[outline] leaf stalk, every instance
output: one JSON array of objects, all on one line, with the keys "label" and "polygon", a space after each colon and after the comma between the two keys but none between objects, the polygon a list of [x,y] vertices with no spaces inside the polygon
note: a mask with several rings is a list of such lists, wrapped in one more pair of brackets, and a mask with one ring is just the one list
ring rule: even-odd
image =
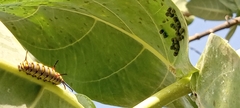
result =
[{"label": "leaf stalk", "polygon": [[179,80],[163,89],[153,95],[140,103],[137,105],[133,107],[136,108],[149,108],[154,106],[157,105],[161,107],[163,107],[163,106],[168,104],[168,103],[172,102],[177,99],[181,97],[190,93],[191,93],[190,84],[191,76],[189,77],[190,76],[186,77],[185,77]]}]

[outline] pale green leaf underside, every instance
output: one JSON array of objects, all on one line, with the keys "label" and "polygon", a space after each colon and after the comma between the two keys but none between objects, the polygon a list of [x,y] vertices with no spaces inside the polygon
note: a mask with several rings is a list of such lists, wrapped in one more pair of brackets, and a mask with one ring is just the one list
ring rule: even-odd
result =
[{"label": "pale green leaf underside", "polygon": [[[66,89],[66,90],[60,85],[54,85],[48,82],[44,82],[41,80],[37,80],[37,79],[25,74],[24,72],[19,72],[19,71],[16,66],[20,63],[17,61],[22,61],[22,59],[25,56],[21,54],[23,50],[20,45],[16,40],[14,36],[7,30],[5,26],[1,23],[0,26],[0,39],[1,37],[0,44],[1,42],[0,50],[1,48],[0,59],[0,94],[1,98],[0,99],[0,107],[19,107],[23,108],[28,107],[34,108],[53,107],[64,108],[69,107],[67,108],[76,107],[82,107],[83,101],[78,102],[77,98],[76,97],[70,90]],[[29,56],[27,60],[32,61],[30,57]],[[85,101],[91,101],[90,99],[86,99]],[[60,103],[58,104],[55,103]]]},{"label": "pale green leaf underside", "polygon": [[190,13],[194,15],[204,19],[207,20],[225,20],[225,16],[227,15],[232,16],[232,11],[220,2],[218,1],[220,0],[192,0],[188,2],[187,7]]},{"label": "pale green leaf underside", "polygon": [[199,76],[195,78],[196,82],[196,88],[197,97],[196,101],[199,106],[199,107],[206,108],[235,108],[239,107],[240,103],[238,102],[240,97],[240,93],[239,92],[240,88],[239,84],[240,80],[239,78],[240,76],[239,69],[240,59],[238,55],[234,50],[227,42],[227,41],[213,34],[211,34],[208,40],[206,48],[203,53],[199,62],[198,62],[197,66],[200,70]]},{"label": "pale green leaf underside", "polygon": [[220,0],[221,3],[230,9],[231,9],[232,12],[238,12],[240,9],[240,5],[239,7],[240,1],[238,0]]},{"label": "pale green leaf underside", "polygon": [[[188,41],[186,25],[180,12],[172,2],[168,1],[136,1],[132,0],[126,1],[86,1],[74,0],[72,1],[63,1],[59,2],[55,1],[45,2],[20,2],[17,4],[6,4],[1,7],[0,18],[4,23],[16,37],[22,45],[34,55],[38,59],[49,66],[53,65],[56,60],[60,60],[55,70],[68,74],[64,78],[77,92],[85,94],[94,100],[113,105],[128,106],[132,106],[149,96],[160,89],[170,84],[175,81],[174,75],[180,77],[193,70],[193,66],[189,63],[187,45]],[[184,40],[180,41],[180,50],[178,56],[173,56],[174,51],[169,49],[172,43],[171,38],[176,37],[175,33],[176,31],[169,26],[174,23],[173,18],[166,17],[165,13],[169,7],[174,8],[182,27],[185,31],[184,36]],[[158,31],[162,29],[166,30],[169,37],[165,38]]]}]

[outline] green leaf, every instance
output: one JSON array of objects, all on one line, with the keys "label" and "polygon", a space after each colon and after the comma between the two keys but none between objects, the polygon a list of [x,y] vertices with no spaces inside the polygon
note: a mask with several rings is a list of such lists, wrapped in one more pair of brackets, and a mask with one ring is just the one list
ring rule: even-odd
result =
[{"label": "green leaf", "polygon": [[[158,91],[174,82],[176,77],[180,78],[196,70],[190,63],[188,56],[188,40],[187,27],[182,15],[175,5],[170,1],[165,0],[155,1],[136,1],[132,0],[124,1],[85,1],[81,0],[41,1],[30,2],[26,0],[17,3],[3,1],[0,10],[0,18],[3,22],[25,48],[29,51],[40,61],[48,66],[52,66],[59,59],[56,69],[60,73],[67,73],[64,79],[76,92],[84,94],[97,101],[108,104],[122,106],[132,106]],[[175,45],[175,51],[170,49],[173,43],[172,39],[180,36],[185,39],[179,40],[179,44]],[[171,7],[174,16],[170,17],[166,16],[167,10]],[[164,30],[163,35],[158,32]],[[184,33],[178,35],[179,30]],[[179,51],[176,50],[176,47],[180,47]]]},{"label": "green leaf", "polygon": [[230,9],[231,9],[232,12],[238,12],[240,9],[240,5],[239,7],[240,1],[236,0],[220,0],[221,3]]},{"label": "green leaf", "polygon": [[227,7],[220,2],[218,1],[220,0],[192,0],[188,2],[187,7],[190,13],[198,17],[202,18],[206,20],[225,20],[225,16],[227,15],[232,16],[232,11]]},{"label": "green leaf", "polygon": [[188,11],[187,6],[186,8],[187,0],[172,0],[173,2],[174,3],[175,3],[177,7],[178,7],[180,11],[185,12],[183,11]]},{"label": "green leaf", "polygon": [[80,94],[76,94],[76,96],[80,104],[81,103],[84,107],[85,108],[96,108],[94,104],[91,100],[91,99],[84,95]]},{"label": "green leaf", "polygon": [[229,31],[226,37],[224,38],[229,41],[232,37],[236,30],[238,25],[233,25],[235,26],[231,26]]},{"label": "green leaf", "polygon": [[196,85],[194,91],[196,92],[197,96],[196,101],[199,107],[208,108],[235,108],[239,107],[240,103],[238,102],[238,98],[240,98],[240,96],[239,89],[240,91],[239,83],[240,79],[238,78],[240,77],[239,70],[240,59],[238,55],[234,50],[227,42],[227,41],[219,37],[214,34],[210,34],[206,47],[197,65],[200,71],[198,76],[196,77],[195,78],[196,83],[192,85]]},{"label": "green leaf", "polygon": [[[238,9],[239,11],[240,10],[240,2],[238,1],[236,1],[236,4]],[[239,12],[238,10],[237,14],[239,14]]]},{"label": "green leaf", "polygon": [[[66,108],[77,107],[81,108],[83,102],[79,103],[75,95],[68,90],[62,89],[64,88],[60,85],[54,85],[48,82],[44,82],[41,80],[37,80],[37,79],[25,74],[24,72],[19,72],[18,68],[17,70],[18,61],[24,59],[24,55],[22,55],[18,52],[23,49],[10,32],[5,28],[4,27],[2,23],[1,22],[0,29],[0,36],[1,40],[0,41],[1,45],[0,47],[1,51],[0,58],[0,86],[1,84],[0,91],[0,96],[1,94],[0,103],[0,107],[32,107],[36,108],[51,107]],[[27,60],[31,61],[30,56]],[[88,101],[92,101],[89,98]]]}]

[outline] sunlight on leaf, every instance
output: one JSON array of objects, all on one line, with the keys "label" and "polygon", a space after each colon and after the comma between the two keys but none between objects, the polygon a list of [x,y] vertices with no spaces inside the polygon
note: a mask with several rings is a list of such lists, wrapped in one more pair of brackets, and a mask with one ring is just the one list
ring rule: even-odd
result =
[{"label": "sunlight on leaf", "polygon": [[[23,55],[19,52],[24,51],[20,44],[16,41],[15,37],[7,30],[5,26],[1,23],[0,28],[0,35],[1,39],[0,41],[1,45],[0,47],[1,51],[0,58],[0,80],[1,78],[0,85],[1,85],[0,90],[0,94],[2,98],[0,100],[0,107],[32,107],[36,108],[49,107],[56,107],[60,108],[73,107],[83,107],[78,102],[74,94],[73,94],[67,90],[63,89],[58,85],[57,86],[52,84],[48,82],[44,82],[41,80],[37,80],[37,79],[25,74],[24,72],[19,72],[17,65],[20,63],[17,61],[21,61],[23,60],[25,55]],[[31,59],[29,56],[28,60],[31,61]],[[59,103],[57,102],[61,103],[56,105],[55,103]]]},{"label": "sunlight on leaf", "polygon": [[220,2],[218,1],[220,0],[192,0],[188,2],[187,7],[190,13],[194,15],[204,19],[207,20],[225,20],[225,16],[227,15],[232,16],[232,13],[230,9],[225,6]]},{"label": "sunlight on leaf", "polygon": [[31,2],[24,0],[18,3],[2,2],[0,9],[0,18],[3,22],[25,48],[29,51],[40,61],[49,66],[53,65],[56,60],[60,60],[55,70],[68,75],[63,78],[76,92],[84,94],[97,101],[108,104],[122,106],[130,106],[134,105],[163,88],[174,82],[176,77],[180,78],[195,70],[189,61],[188,54],[188,40],[187,27],[184,19],[182,15],[175,5],[170,1],[165,0],[153,1],[136,1],[132,0],[124,1],[107,1],[83,0],[41,1]]},{"label": "sunlight on leaf", "polygon": [[221,3],[230,9],[231,9],[232,12],[238,12],[240,9],[239,5],[237,4],[240,4],[240,1],[236,0],[219,0]]},{"label": "sunlight on leaf", "polygon": [[195,79],[196,82],[192,85],[196,85],[194,90],[196,93],[196,101],[199,107],[204,108],[235,108],[239,107],[240,103],[236,99],[240,98],[240,94],[239,92],[240,88],[239,86],[240,78],[239,80],[240,75],[239,70],[240,59],[238,55],[234,50],[227,42],[227,41],[219,37],[214,34],[210,34],[206,47],[197,65],[197,66],[200,70],[199,74]]}]

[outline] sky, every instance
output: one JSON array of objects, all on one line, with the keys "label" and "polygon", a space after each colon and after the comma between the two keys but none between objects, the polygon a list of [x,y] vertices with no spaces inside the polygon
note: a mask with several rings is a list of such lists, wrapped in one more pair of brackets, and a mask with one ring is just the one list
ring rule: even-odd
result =
[{"label": "sky", "polygon": [[[191,25],[188,26],[189,37],[197,33],[200,33],[210,29],[224,23],[226,21],[206,21],[202,19],[196,17]],[[196,40],[189,43],[189,55],[190,60],[193,66],[195,66],[197,63],[200,56],[200,55],[193,50],[190,49],[190,48],[194,48],[195,49],[199,52],[202,53],[204,50],[208,37],[208,36],[201,38],[200,40]],[[238,42],[240,39],[240,32],[239,28],[237,28],[235,33],[234,33],[232,38],[229,40],[229,44],[236,50],[240,49],[240,44]],[[223,38],[225,38],[229,30],[230,29],[225,29],[214,33],[217,35]],[[103,104],[97,102],[93,103],[95,104],[97,108],[118,108],[114,106],[111,106]]]},{"label": "sky", "polygon": [[[202,19],[198,18],[197,17],[191,25],[189,25],[189,34],[190,36],[196,34],[194,33],[199,33],[214,27],[218,25],[222,24],[226,21],[205,21]],[[196,49],[201,52],[203,52],[204,49],[207,41],[208,37],[205,37],[195,41],[189,43],[189,47],[192,47]],[[240,40],[240,37],[238,36],[240,33],[239,28],[237,28],[236,31],[233,36],[229,41],[229,44],[236,50],[240,49],[240,44],[238,44],[238,40]],[[190,49],[189,50],[189,54],[190,60],[193,65],[197,65],[196,64],[200,55],[198,54],[194,51]],[[229,31],[229,29],[225,29],[214,33],[217,35],[223,38],[225,38],[227,34]]]}]

